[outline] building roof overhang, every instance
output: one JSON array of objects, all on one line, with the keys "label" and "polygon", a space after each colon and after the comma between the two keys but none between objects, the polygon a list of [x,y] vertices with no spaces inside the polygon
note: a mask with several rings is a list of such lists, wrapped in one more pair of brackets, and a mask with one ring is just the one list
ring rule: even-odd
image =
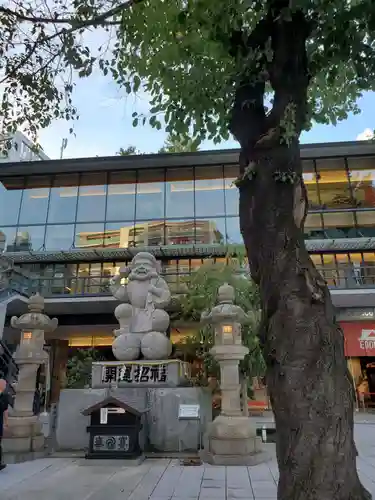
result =
[{"label": "building roof overhang", "polygon": [[[65,251],[51,251],[9,252],[5,253],[6,257],[15,263],[40,262],[75,262],[98,261],[113,261],[130,260],[140,251],[145,251],[149,252],[159,259],[192,258],[223,257],[227,255],[231,255],[235,256],[241,246],[209,245],[171,245],[169,246],[159,246],[132,248],[90,249],[73,249]],[[307,250],[311,253],[342,252],[349,252],[371,251],[375,250],[375,238],[353,238],[347,239],[336,239],[312,240],[306,241]]]},{"label": "building roof overhang", "polygon": [[[213,150],[190,153],[150,154],[123,156],[97,157],[66,159],[5,163],[1,165],[0,174],[0,180],[9,177],[16,177],[28,175],[45,175],[84,172],[144,169],[177,168],[188,168],[194,166],[208,166],[233,165],[238,163],[239,149],[228,149],[224,150]],[[342,156],[358,156],[375,155],[375,143],[371,141],[354,141],[350,142],[321,143],[313,144],[301,144],[301,159],[344,157]]]}]

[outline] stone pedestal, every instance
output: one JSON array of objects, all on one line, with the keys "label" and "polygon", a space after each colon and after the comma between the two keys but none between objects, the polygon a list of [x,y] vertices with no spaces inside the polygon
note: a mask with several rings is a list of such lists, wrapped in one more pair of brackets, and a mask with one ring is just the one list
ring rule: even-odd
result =
[{"label": "stone pedestal", "polygon": [[16,391],[14,406],[9,415],[9,426],[5,431],[2,443],[5,460],[9,463],[32,459],[41,456],[44,451],[44,438],[39,421],[38,415],[34,415],[33,408],[34,397],[36,389],[36,379],[39,366],[47,362],[48,356],[44,349],[44,333],[53,331],[57,326],[57,319],[52,320],[43,313],[44,300],[39,294],[29,298],[29,312],[18,318],[14,316],[11,320],[12,327],[21,330],[21,338],[20,343],[14,355],[14,359],[19,369],[17,382],[14,386]]},{"label": "stone pedestal", "polygon": [[249,418],[241,416],[231,417],[232,416],[219,415],[208,427],[206,437],[204,443],[204,448],[201,453],[202,460],[213,465],[242,465],[249,466],[256,465],[263,462],[268,458],[267,454],[263,451],[261,438],[256,436],[256,429],[252,426]]},{"label": "stone pedestal", "polygon": [[216,465],[255,465],[268,459],[266,453],[262,450],[261,439],[256,436],[256,430],[252,425],[250,419],[242,414],[240,394],[241,388],[239,377],[239,361],[243,359],[248,352],[248,348],[242,345],[241,332],[241,323],[245,322],[247,318],[243,310],[234,304],[234,288],[228,285],[220,286],[218,294],[219,304],[208,313],[203,313],[202,317],[203,321],[212,323],[215,329],[215,344],[210,352],[218,362],[220,366],[221,377],[220,381],[221,393],[221,413],[208,427],[204,442],[204,448],[200,454],[203,461]]}]

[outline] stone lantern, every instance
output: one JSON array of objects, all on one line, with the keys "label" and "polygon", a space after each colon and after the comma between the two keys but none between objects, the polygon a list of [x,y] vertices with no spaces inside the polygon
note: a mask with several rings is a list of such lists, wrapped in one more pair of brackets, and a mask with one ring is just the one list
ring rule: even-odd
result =
[{"label": "stone lantern", "polygon": [[219,363],[221,376],[221,414],[209,425],[205,439],[205,445],[202,455],[202,459],[209,463],[217,465],[252,465],[265,461],[266,455],[261,448],[261,439],[256,436],[256,429],[252,426],[249,418],[242,415],[240,395],[241,386],[239,376],[239,363],[248,352],[248,348],[242,345],[241,325],[249,319],[241,307],[234,305],[235,294],[234,287],[224,283],[218,290],[218,305],[211,310],[202,314],[201,322],[210,323],[214,326],[214,345],[210,351],[213,356]]},{"label": "stone lantern", "polygon": [[37,294],[30,297],[28,304],[28,312],[19,317],[11,317],[11,324],[13,328],[21,330],[20,343],[14,355],[14,359],[19,370],[13,411],[9,417],[9,426],[7,434],[3,440],[3,450],[11,454],[24,454],[41,450],[44,446],[44,440],[38,420],[38,415],[33,414],[33,406],[36,384],[37,372],[40,366],[48,362],[48,355],[44,349],[44,338],[45,332],[51,332],[56,329],[58,322],[57,318],[51,319],[42,312],[44,308],[44,298]]}]

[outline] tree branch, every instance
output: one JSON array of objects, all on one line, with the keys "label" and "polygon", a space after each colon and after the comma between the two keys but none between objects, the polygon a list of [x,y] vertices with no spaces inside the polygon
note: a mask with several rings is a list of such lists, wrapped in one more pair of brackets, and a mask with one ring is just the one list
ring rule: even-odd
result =
[{"label": "tree branch", "polygon": [[273,59],[269,66],[269,80],[274,91],[273,107],[270,114],[267,118],[269,128],[280,127],[280,122],[286,118],[287,107],[291,106],[290,111],[294,115],[295,128],[298,135],[303,128],[305,122],[307,102],[307,90],[310,79],[306,48],[306,40],[309,35],[311,27],[302,11],[292,12],[290,21],[278,17],[273,24],[272,40]]},{"label": "tree branch", "polygon": [[[53,24],[67,24],[71,26],[75,29],[79,29],[83,27],[95,26],[109,24],[105,22],[109,18],[121,13],[125,10],[130,8],[134,5],[139,3],[143,0],[130,0],[120,3],[119,5],[91,19],[83,20],[72,18],[53,18],[45,17],[29,16],[5,7],[0,7],[0,13],[10,16],[14,16],[18,20],[32,23]],[[111,21],[110,24],[120,24],[121,21]]]},{"label": "tree branch", "polygon": [[[12,11],[11,9],[0,7],[0,13],[2,12],[7,15],[16,17],[19,21],[23,21],[35,23],[60,24],[69,24],[71,28],[67,29],[65,26],[60,30],[56,30],[56,32],[50,35],[37,39],[31,48],[19,62],[19,63],[6,74],[4,78],[0,80],[0,84],[4,83],[10,76],[15,76],[20,68],[21,68],[29,61],[36,51],[38,47],[47,43],[58,37],[62,38],[82,28],[97,26],[108,24],[107,19],[121,13],[135,5],[142,2],[142,0],[128,0],[94,18],[80,21],[72,18],[68,19],[58,19],[27,16],[19,12]],[[122,21],[112,21],[111,24],[118,24]]]}]

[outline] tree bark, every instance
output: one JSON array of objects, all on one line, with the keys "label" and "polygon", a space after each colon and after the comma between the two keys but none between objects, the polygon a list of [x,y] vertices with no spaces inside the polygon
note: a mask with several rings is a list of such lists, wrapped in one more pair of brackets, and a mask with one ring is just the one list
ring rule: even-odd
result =
[{"label": "tree bark", "polygon": [[247,250],[252,275],[260,287],[263,312],[261,338],[267,369],[266,380],[277,429],[277,456],[280,474],[278,496],[280,500],[304,500],[361,499],[370,498],[359,481],[356,469],[356,449],[353,436],[354,395],[352,382],[345,358],[343,333],[336,322],[329,291],[315,268],[305,248],[301,226],[300,186],[275,181],[273,173],[293,166],[296,171],[300,170],[298,144],[290,148],[281,148],[256,155],[257,173],[254,179],[240,186],[240,210],[241,230]]},{"label": "tree bark", "polygon": [[[268,116],[263,112],[264,84],[244,79],[237,90],[230,127],[231,131],[241,145],[241,176],[238,183],[240,194],[240,225],[249,260],[252,277],[259,286],[262,306],[260,339],[267,368],[266,380],[277,429],[276,448],[280,477],[278,487],[278,499],[283,500],[359,500],[372,498],[360,483],[356,468],[357,453],[353,435],[354,419],[354,397],[353,386],[344,353],[344,336],[336,320],[328,288],[311,260],[304,244],[303,227],[307,211],[307,195],[303,182],[298,137],[303,128],[307,110],[307,91],[309,80],[305,44],[308,35],[302,13],[293,13],[293,22],[282,22],[272,6],[273,25],[269,25],[274,55],[272,63],[267,68],[268,79],[274,90],[273,110]],[[291,103],[294,111],[295,136],[287,141],[282,141],[285,110]]]}]

